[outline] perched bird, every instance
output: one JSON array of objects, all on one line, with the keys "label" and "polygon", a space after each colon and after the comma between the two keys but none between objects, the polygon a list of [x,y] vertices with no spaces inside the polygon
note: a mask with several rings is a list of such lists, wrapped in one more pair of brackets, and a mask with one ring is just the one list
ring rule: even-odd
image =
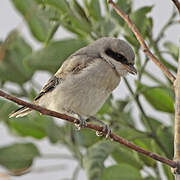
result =
[{"label": "perched bird", "polygon": [[[121,77],[125,76],[127,73],[136,74],[137,72],[134,66],[135,55],[131,47],[124,41],[116,38],[104,37],[83,48],[80,49],[70,56],[62,65],[53,77],[52,76],[42,89],[37,97],[35,98],[33,103],[57,112],[78,118],[80,122],[79,126],[84,126],[86,123],[86,119],[96,114],[97,112],[105,102],[113,90],[117,87],[120,82]],[[32,109],[26,107],[22,107],[9,115],[12,117],[22,117],[32,112]]]}]

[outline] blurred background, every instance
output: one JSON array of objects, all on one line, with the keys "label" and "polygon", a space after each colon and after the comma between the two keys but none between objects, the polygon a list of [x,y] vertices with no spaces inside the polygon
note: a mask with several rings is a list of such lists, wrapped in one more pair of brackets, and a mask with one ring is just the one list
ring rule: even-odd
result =
[{"label": "blurred background", "polygon": [[[136,66],[139,72],[137,77],[129,76],[123,80],[97,115],[98,119],[102,119],[111,125],[113,131],[147,150],[155,152],[172,159],[173,155],[173,133],[174,95],[171,83],[149,59],[145,57],[134,36],[123,21],[104,1],[89,0],[68,0],[29,0],[25,1],[17,0],[1,0],[0,13],[0,85],[1,89],[25,100],[32,101],[41,88],[69,55],[80,48],[103,36],[112,36],[124,39],[132,45],[136,53]],[[41,116],[37,112],[25,118],[13,119],[8,119],[8,114],[17,107],[17,106],[0,98],[0,180],[12,180],[51,179],[55,180],[70,179],[120,179],[127,180],[131,178],[127,172],[131,171],[133,179],[160,180],[174,179],[169,168],[154,161],[129,150],[115,143],[106,141],[102,138],[96,137],[94,133],[84,129],[79,132],[71,125],[57,119]],[[118,0],[118,5],[129,14],[143,35],[149,46],[159,59],[169,68],[172,73],[176,74],[180,28],[178,16],[171,0],[143,0]],[[16,177],[10,175],[20,175],[29,170],[32,172]]]}]

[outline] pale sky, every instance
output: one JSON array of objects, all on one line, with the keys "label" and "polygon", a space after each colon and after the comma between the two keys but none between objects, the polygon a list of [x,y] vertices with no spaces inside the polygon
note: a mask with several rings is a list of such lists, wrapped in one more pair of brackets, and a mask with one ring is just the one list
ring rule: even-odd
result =
[{"label": "pale sky", "polygon": [[[10,0],[1,0],[0,13],[0,40],[4,39],[10,31],[17,27],[22,27],[21,31],[26,39],[33,45],[36,50],[40,47],[32,38],[26,26],[23,22],[22,17],[15,11],[10,2]],[[10,180],[30,180],[34,179],[43,180],[49,180],[51,177],[51,180],[59,180],[65,178],[70,178],[74,169],[76,165],[76,162],[65,160],[56,159],[52,160],[45,160],[37,159],[33,168],[46,166],[51,165],[61,165],[65,164],[67,169],[59,168],[61,170],[50,172],[34,173],[30,173],[26,175],[18,177],[10,177]],[[154,24],[155,28],[155,32],[157,32],[159,28],[163,26],[171,14],[172,10],[172,4],[171,0],[134,0],[135,6],[137,8],[146,5],[150,5],[154,4],[155,5],[152,12],[152,17],[156,17]],[[67,150],[59,145],[55,146],[49,143],[47,139],[39,141],[35,141],[35,145],[36,144],[43,153],[47,153],[64,154],[64,153],[69,154]],[[7,129],[4,124],[0,123],[0,147],[9,144],[13,142],[22,141],[26,139],[16,138],[10,135]],[[178,34],[180,31],[180,27],[176,25],[168,30],[166,33],[166,38],[178,44],[178,40],[179,36]],[[119,87],[115,90],[114,94],[116,98],[121,98],[126,96],[128,92],[122,82]],[[39,73],[34,77],[38,80],[40,80],[42,86],[48,79],[49,75],[45,73]],[[56,36],[59,38],[63,38],[70,35],[60,29]],[[160,74],[160,70],[152,64],[151,68],[155,73]],[[81,172],[77,180],[81,179],[86,180],[84,172]],[[33,138],[27,138],[26,140],[34,142]],[[6,171],[2,168],[0,168],[0,173]],[[145,104],[147,108],[152,109],[149,105]],[[132,76],[127,78],[132,81]]]}]

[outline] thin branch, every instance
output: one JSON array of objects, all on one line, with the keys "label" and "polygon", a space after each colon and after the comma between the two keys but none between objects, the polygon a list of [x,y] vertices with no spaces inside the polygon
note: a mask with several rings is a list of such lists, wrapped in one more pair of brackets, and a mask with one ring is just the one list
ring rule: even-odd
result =
[{"label": "thin branch", "polygon": [[180,15],[180,2],[177,0],[172,0],[172,1],[175,5],[177,8],[179,12]]},{"label": "thin branch", "polygon": [[[79,124],[79,120],[72,117],[68,116],[64,114],[61,114],[57,112],[49,110],[39,106],[29,103],[26,102],[8,94],[0,90],[0,96],[4,98],[14,102],[20,105],[22,105],[28,107],[41,113],[45,115],[47,115],[68,121],[68,122],[75,123]],[[159,155],[148,151],[142,148],[141,148],[130,142],[111,132],[110,137],[112,140],[124,145],[140,153],[152,158],[153,159],[159,161],[168,165],[173,168],[176,168],[177,166],[176,162],[173,161],[163,157]],[[103,127],[88,123],[87,124],[85,127],[86,128],[92,129],[96,131],[103,132],[101,133],[107,134],[107,130],[105,131],[104,132]]]},{"label": "thin branch", "polygon": [[149,49],[147,45],[142,37],[142,36],[139,31],[135,25],[131,20],[128,15],[124,12],[111,0],[107,0],[108,3],[112,5],[112,6],[115,10],[124,20],[128,25],[129,27],[135,35],[137,39],[141,45],[145,54],[149,57],[150,57],[153,62],[158,66],[172,82],[174,82],[176,78],[175,77],[166,67],[167,66],[163,65]]},{"label": "thin branch", "polygon": [[178,67],[177,78],[175,82],[175,90],[176,100],[175,115],[174,134],[174,160],[177,161],[178,165],[178,167],[174,170],[174,174],[178,174],[180,177],[180,55],[179,57],[179,63]]}]

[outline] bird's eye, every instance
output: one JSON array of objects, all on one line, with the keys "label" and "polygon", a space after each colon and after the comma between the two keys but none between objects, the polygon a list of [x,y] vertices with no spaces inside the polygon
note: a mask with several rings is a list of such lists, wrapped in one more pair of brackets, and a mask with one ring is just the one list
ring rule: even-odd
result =
[{"label": "bird's eye", "polygon": [[104,52],[107,54],[107,55],[117,61],[122,63],[123,64],[130,65],[130,62],[129,64],[127,58],[123,55],[119,53],[112,51],[114,50],[108,49]]}]

